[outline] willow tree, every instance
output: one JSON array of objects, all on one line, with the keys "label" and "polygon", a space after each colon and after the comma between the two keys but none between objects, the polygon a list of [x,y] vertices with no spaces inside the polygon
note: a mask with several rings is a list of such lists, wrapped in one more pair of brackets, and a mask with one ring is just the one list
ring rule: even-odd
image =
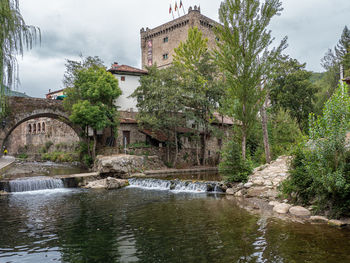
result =
[{"label": "willow tree", "polygon": [[1,81],[0,85],[1,89],[0,94],[0,114],[2,115],[5,111],[6,107],[5,86],[12,87],[18,79],[18,66],[16,58],[17,55],[23,55],[23,50],[26,48],[31,49],[33,45],[40,36],[40,29],[36,27],[27,25],[26,24],[20,12],[18,0],[0,0],[0,42],[1,46],[0,51],[0,73]]},{"label": "willow tree", "polygon": [[220,22],[224,25],[217,27],[216,31],[217,39],[217,46],[216,55],[218,64],[224,73],[226,82],[226,94],[225,98],[227,113],[240,122],[241,142],[242,158],[246,159],[246,150],[247,138],[252,127],[256,121],[258,113],[261,109],[266,97],[265,83],[270,73],[276,59],[286,47],[287,38],[284,38],[277,48],[269,49],[274,39],[271,37],[271,31],[267,28],[272,18],[277,15],[282,11],[281,2],[278,0],[267,0],[261,4],[259,0],[225,0],[221,5],[219,11]]}]

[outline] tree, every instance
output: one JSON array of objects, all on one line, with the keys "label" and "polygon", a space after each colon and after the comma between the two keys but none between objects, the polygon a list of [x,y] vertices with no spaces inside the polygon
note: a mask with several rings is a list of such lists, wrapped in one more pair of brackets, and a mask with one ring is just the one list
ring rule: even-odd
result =
[{"label": "tree", "polygon": [[[67,96],[64,100],[64,107],[71,112],[70,119],[73,123],[80,125],[85,132],[90,127],[93,131],[93,147],[89,153],[93,159],[96,157],[97,131],[110,126],[115,127],[117,123],[116,118],[116,108],[114,104],[114,100],[119,97],[122,93],[118,85],[118,81],[111,73],[107,72],[105,67],[101,66],[102,64],[101,59],[89,57],[80,62],[72,61],[68,61],[67,70],[65,74],[64,83],[66,86],[65,92]],[[88,134],[85,135],[89,138]]]},{"label": "tree", "polygon": [[218,64],[224,72],[226,81],[226,96],[227,114],[230,115],[240,122],[241,142],[242,158],[246,160],[246,147],[247,137],[251,128],[256,121],[257,113],[260,109],[265,99],[266,90],[263,85],[264,80],[269,74],[271,67],[276,59],[286,47],[287,38],[283,39],[278,48],[268,49],[273,41],[271,33],[267,28],[272,18],[277,15],[282,11],[280,0],[269,0],[262,4],[257,0],[225,0],[221,5],[219,11],[220,20],[224,25],[216,28],[216,33],[218,40],[216,54]]},{"label": "tree", "polygon": [[[189,29],[187,41],[180,43],[179,47],[175,49],[174,61],[173,62],[179,85],[184,92],[185,111],[184,112],[189,120],[194,122],[198,134],[202,133],[202,161],[204,165],[206,163],[207,155],[206,150],[207,140],[206,138],[213,129],[210,124],[214,110],[218,109],[218,104],[222,94],[222,90],[220,85],[218,85],[218,71],[213,58],[208,49],[208,39],[204,38],[202,32],[196,27]],[[199,144],[197,140],[197,163],[198,161],[198,146]]]},{"label": "tree", "polygon": [[170,162],[169,151],[172,144],[175,148],[175,154],[172,165],[175,167],[179,150],[178,145],[178,136],[177,129],[184,124],[184,119],[180,112],[184,112],[183,94],[182,89],[178,87],[177,80],[174,68],[170,67],[165,69],[158,70],[155,64],[154,66],[147,68],[148,74],[140,78],[140,86],[136,89],[132,95],[132,97],[137,98],[137,103],[138,113],[137,117],[141,126],[151,130],[156,134],[160,132],[165,134],[167,138],[167,150],[168,162]]},{"label": "tree", "polygon": [[5,86],[11,87],[14,81],[18,80],[18,75],[16,59],[16,55],[23,55],[24,48],[32,48],[33,45],[38,37],[40,38],[40,29],[33,26],[26,25],[24,20],[20,13],[18,0],[0,0],[0,42],[1,46],[0,51],[0,75],[1,79],[0,86],[0,116],[4,113],[6,109]]},{"label": "tree", "polygon": [[310,80],[312,73],[306,70],[305,69],[306,64],[301,64],[295,59],[290,58],[286,56],[281,61],[278,68],[275,70],[273,79],[270,90],[270,97],[272,106],[275,112],[277,112],[279,108],[289,112],[290,115],[297,120],[299,127],[302,131],[307,132],[308,126],[308,115],[314,111],[314,104],[316,89]]}]

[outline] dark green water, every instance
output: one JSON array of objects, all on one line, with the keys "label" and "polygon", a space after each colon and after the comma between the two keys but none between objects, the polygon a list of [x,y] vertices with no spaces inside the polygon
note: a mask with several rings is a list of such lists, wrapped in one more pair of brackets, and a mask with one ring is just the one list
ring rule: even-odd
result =
[{"label": "dark green water", "polygon": [[254,216],[236,206],[234,202],[220,195],[181,193],[174,193],[167,191],[153,191],[134,188],[128,188],[116,191],[76,190],[66,189],[24,193],[0,196],[0,262],[31,262],[35,263],[46,262],[195,262],[344,262],[350,262],[350,231],[345,229],[337,229],[326,226],[296,224]]}]

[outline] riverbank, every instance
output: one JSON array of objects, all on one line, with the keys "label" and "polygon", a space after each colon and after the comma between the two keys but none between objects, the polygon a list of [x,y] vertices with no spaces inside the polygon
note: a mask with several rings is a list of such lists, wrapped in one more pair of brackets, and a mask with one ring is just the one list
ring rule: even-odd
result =
[{"label": "riverbank", "polygon": [[323,215],[315,215],[311,207],[304,207],[295,205],[290,203],[279,194],[278,187],[282,181],[288,177],[288,170],[291,157],[287,156],[282,156],[269,164],[266,164],[255,169],[254,170],[247,183],[234,185],[233,187],[226,190],[226,198],[236,201],[239,206],[253,213],[259,213],[265,216],[278,218],[284,220],[289,220],[301,223],[326,224],[339,227],[350,227],[350,218],[344,218],[340,220],[329,219]]},{"label": "riverbank", "polygon": [[6,170],[7,170],[12,167],[13,163],[14,164],[16,160],[14,157],[10,156],[4,156],[0,158],[0,179],[2,175]]}]

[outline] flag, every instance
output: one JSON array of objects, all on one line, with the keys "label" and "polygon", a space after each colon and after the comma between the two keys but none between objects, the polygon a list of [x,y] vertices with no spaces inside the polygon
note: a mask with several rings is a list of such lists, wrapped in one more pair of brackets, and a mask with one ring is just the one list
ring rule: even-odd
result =
[{"label": "flag", "polygon": [[177,11],[177,0],[175,3],[175,11]]},{"label": "flag", "polygon": [[172,11],[171,3],[169,9],[169,15]]},{"label": "flag", "polygon": [[182,1],[183,0],[180,0],[179,8],[181,8],[183,6]]}]

